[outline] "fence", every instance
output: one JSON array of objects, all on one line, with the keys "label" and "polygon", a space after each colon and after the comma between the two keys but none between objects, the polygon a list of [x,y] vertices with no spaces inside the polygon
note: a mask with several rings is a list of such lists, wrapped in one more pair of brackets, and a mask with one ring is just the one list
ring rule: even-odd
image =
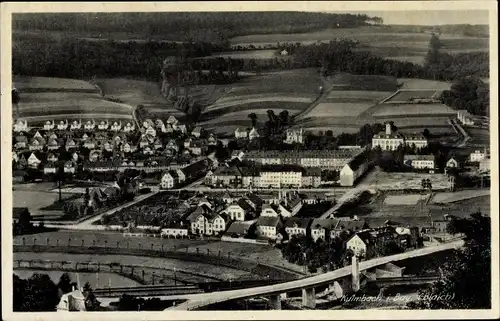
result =
[{"label": "fence", "polygon": [[178,248],[175,246],[168,248],[162,244],[154,243],[144,244],[140,242],[121,242],[117,241],[115,246],[107,241],[99,242],[93,240],[92,245],[86,244],[83,239],[77,244],[69,239],[64,244],[57,239],[55,242],[47,238],[43,241],[38,241],[35,237],[32,244],[26,244],[26,238],[22,237],[22,244],[14,244],[13,252],[48,252],[78,254],[117,255],[115,254],[138,256],[161,257],[208,264],[236,269],[248,272],[263,277],[269,277],[272,279],[291,280],[296,279],[302,275],[301,273],[284,268],[265,264],[237,257],[230,252],[214,251],[207,249],[203,251],[198,248]]}]

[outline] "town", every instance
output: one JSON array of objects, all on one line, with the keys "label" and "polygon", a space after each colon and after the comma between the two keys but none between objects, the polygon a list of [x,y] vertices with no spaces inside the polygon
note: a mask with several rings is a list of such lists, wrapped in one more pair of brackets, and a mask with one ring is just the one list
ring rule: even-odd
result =
[{"label": "town", "polygon": [[[231,47],[229,59],[204,54],[206,44],[193,42],[180,51],[184,56],[162,57],[161,87],[123,78],[78,80],[62,75],[56,83],[41,75],[14,75],[12,95],[12,145],[14,280],[20,284],[37,273],[51,272],[46,287],[59,289],[55,299],[42,303],[56,311],[202,309],[312,309],[351,308],[341,297],[351,293],[367,293],[407,285],[411,294],[436,282],[451,251],[467,245],[467,224],[487,224],[490,214],[491,159],[488,85],[441,72],[432,54],[447,56],[436,43],[448,39],[431,32],[425,65],[369,56],[374,67],[365,72],[354,67],[345,71],[332,56],[349,51],[354,62],[365,59],[351,51],[360,41],[338,38],[328,44],[299,44],[279,42],[271,46],[273,58],[240,58],[239,54],[271,50],[241,45]],[[353,23],[376,29],[381,19],[348,15]],[[309,65],[306,54],[324,50],[321,66]],[[413,75],[385,73],[376,63],[397,69],[412,68]],[[227,44],[211,45],[214,52]],[[49,101],[54,107],[36,107]],[[246,295],[234,291],[249,288]],[[475,92],[473,102],[467,91]]]}]

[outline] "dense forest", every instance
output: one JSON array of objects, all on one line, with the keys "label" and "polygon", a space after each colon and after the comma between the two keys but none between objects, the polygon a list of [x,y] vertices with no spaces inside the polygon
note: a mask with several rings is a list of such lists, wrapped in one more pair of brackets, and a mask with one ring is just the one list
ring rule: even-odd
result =
[{"label": "dense forest", "polygon": [[166,39],[180,41],[193,40],[197,41],[226,42],[228,38],[242,35],[268,33],[283,33],[306,32],[329,28],[341,28],[361,26],[370,23],[382,23],[381,19],[377,17],[372,17],[362,14],[342,14],[298,12],[156,12],[140,13],[34,13],[13,16],[13,30],[28,30],[77,32],[100,37],[105,37],[114,33],[126,33],[138,36],[160,37]]}]

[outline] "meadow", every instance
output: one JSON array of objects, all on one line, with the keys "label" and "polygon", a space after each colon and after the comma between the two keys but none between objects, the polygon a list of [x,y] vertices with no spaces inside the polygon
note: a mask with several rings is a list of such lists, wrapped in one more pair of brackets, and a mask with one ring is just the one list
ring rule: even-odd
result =
[{"label": "meadow", "polygon": [[307,114],[308,117],[326,117],[330,116],[345,117],[355,117],[359,115],[368,109],[373,106],[373,103],[359,102],[361,103],[351,102],[353,103],[339,102],[322,102],[317,105],[312,111]]},{"label": "meadow", "polygon": [[[274,45],[287,42],[307,44],[312,44],[318,42],[327,42],[339,38],[355,39],[359,41],[361,46],[360,50],[370,51],[383,57],[403,61],[417,62],[423,64],[423,60],[427,52],[431,36],[431,32],[423,32],[409,26],[403,26],[407,29],[402,31],[400,26],[365,26],[354,28],[343,28],[327,29],[304,33],[278,34],[262,34],[248,35],[235,37],[230,39],[232,46],[246,46],[252,45],[259,46]],[[486,37],[470,37],[454,34],[448,34],[443,32],[440,36],[443,52],[456,53],[475,51],[482,51],[487,52],[489,47],[489,39]]]},{"label": "meadow", "polygon": [[247,51],[239,51],[221,52],[213,55],[210,57],[217,57],[228,58],[230,57],[234,59],[272,59],[277,56],[276,55],[276,50],[251,50]]},{"label": "meadow", "polygon": [[410,102],[413,99],[432,99],[438,96],[440,92],[435,90],[401,90],[384,102],[385,103]]},{"label": "meadow", "polygon": [[13,87],[17,88],[20,92],[34,92],[55,91],[90,92],[94,92],[98,93],[100,91],[88,82],[83,80],[63,78],[37,77],[25,76],[13,75]]},{"label": "meadow", "polygon": [[376,107],[376,111],[371,115],[374,117],[380,117],[399,116],[403,117],[408,116],[408,117],[417,116],[415,117],[424,116],[444,116],[448,115],[451,116],[456,115],[456,111],[447,106],[443,104],[382,104]]}]

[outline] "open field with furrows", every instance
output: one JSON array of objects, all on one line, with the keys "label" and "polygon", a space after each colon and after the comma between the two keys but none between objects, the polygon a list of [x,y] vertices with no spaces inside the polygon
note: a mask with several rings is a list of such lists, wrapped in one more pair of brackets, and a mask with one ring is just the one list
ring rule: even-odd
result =
[{"label": "open field with furrows", "polygon": [[337,73],[327,78],[327,82],[334,90],[347,91],[362,91],[367,92],[371,91],[382,92],[395,92],[398,88],[399,83],[397,79],[389,76],[371,75],[358,75],[346,73]]},{"label": "open field with furrows", "polygon": [[433,90],[417,89],[415,90],[401,90],[399,91],[388,99],[383,102],[385,103],[389,103],[406,102],[410,101],[414,99],[433,99],[437,98],[440,93],[439,91]]},{"label": "open field with furrows", "polygon": [[422,189],[421,183],[423,179],[428,179],[431,181],[433,189],[442,189],[449,188],[450,184],[447,175],[443,174],[409,173],[393,173],[385,172],[379,169],[377,169],[367,174],[360,184],[366,185],[372,185],[378,189],[382,190],[399,189]]},{"label": "open field with furrows", "polygon": [[456,111],[447,106],[443,104],[382,104],[377,106],[375,110],[372,115],[374,117],[378,117],[401,116],[405,117],[420,116],[452,116],[456,115]]},{"label": "open field with furrows", "polygon": [[74,99],[70,100],[60,99],[54,101],[36,102],[38,101],[26,102],[20,102],[19,105],[20,117],[32,117],[38,115],[58,115],[66,114],[70,115],[74,114],[97,113],[111,113],[119,115],[130,115],[133,109],[132,106],[124,104],[108,101],[101,99],[89,98],[84,96],[79,99]]},{"label": "open field with furrows", "polygon": [[84,93],[92,92],[99,93],[99,90],[88,82],[83,80],[63,78],[37,77],[25,76],[21,76],[13,75],[13,87],[17,88],[21,92],[86,92]]},{"label": "open field with furrows", "polygon": [[402,85],[401,90],[407,89],[424,90],[434,90],[439,91],[448,90],[452,87],[450,82],[423,79],[407,78],[398,78],[398,82]]},{"label": "open field with furrows", "polygon": [[96,81],[97,85],[101,88],[104,95],[109,98],[118,99],[123,102],[134,106],[139,104],[148,105],[167,105],[167,102],[161,93],[161,84],[150,81],[145,81],[120,78],[107,78],[105,79],[99,79]]},{"label": "open field with furrows", "polygon": [[430,195],[413,194],[410,194],[406,195],[388,195],[384,200],[384,204],[389,205],[414,205],[418,203],[420,201],[426,200],[426,198]]},{"label": "open field with furrows", "polygon": [[374,105],[368,102],[362,102],[358,103],[352,102],[353,103],[343,102],[322,102],[317,105],[312,111],[307,114],[307,117],[316,117],[320,118],[334,115],[340,117],[355,117],[362,113]]},{"label": "open field with furrows", "polygon": [[471,141],[470,139],[469,144],[471,146],[489,146],[490,144],[490,132],[488,129],[474,128],[464,128],[471,137]]},{"label": "open field with furrows", "polygon": [[222,116],[229,117],[243,115],[249,116],[247,114],[254,113],[266,115],[267,110],[273,110],[276,114],[283,110],[288,110],[289,114],[292,115],[305,109],[310,105],[308,103],[300,102],[292,102],[288,101],[286,102],[277,100],[279,101],[259,102],[251,102],[233,105],[219,108],[215,108],[208,110],[203,113],[202,119],[207,120]]},{"label": "open field with furrows", "polygon": [[[339,38],[357,39],[360,43],[360,50],[371,51],[386,58],[404,61],[409,61],[417,63],[423,63],[423,58],[426,56],[431,35],[430,33],[418,32],[412,32],[400,30],[399,26],[365,26],[356,28],[348,28],[328,29],[306,33],[284,34],[274,34],[250,35],[235,37],[230,40],[232,45],[251,45],[259,46],[274,45],[278,42],[282,43],[287,42],[299,42],[303,44],[312,44],[318,42],[327,42]],[[442,47],[442,51],[446,52],[455,53],[475,51],[482,51],[487,52],[489,47],[489,39],[480,37],[468,37],[457,35],[443,34],[440,35]]]},{"label": "open field with furrows", "polygon": [[376,91],[354,90],[350,90],[346,91],[342,90],[333,90],[327,94],[326,99],[360,99],[380,101],[394,93],[391,91]]}]

